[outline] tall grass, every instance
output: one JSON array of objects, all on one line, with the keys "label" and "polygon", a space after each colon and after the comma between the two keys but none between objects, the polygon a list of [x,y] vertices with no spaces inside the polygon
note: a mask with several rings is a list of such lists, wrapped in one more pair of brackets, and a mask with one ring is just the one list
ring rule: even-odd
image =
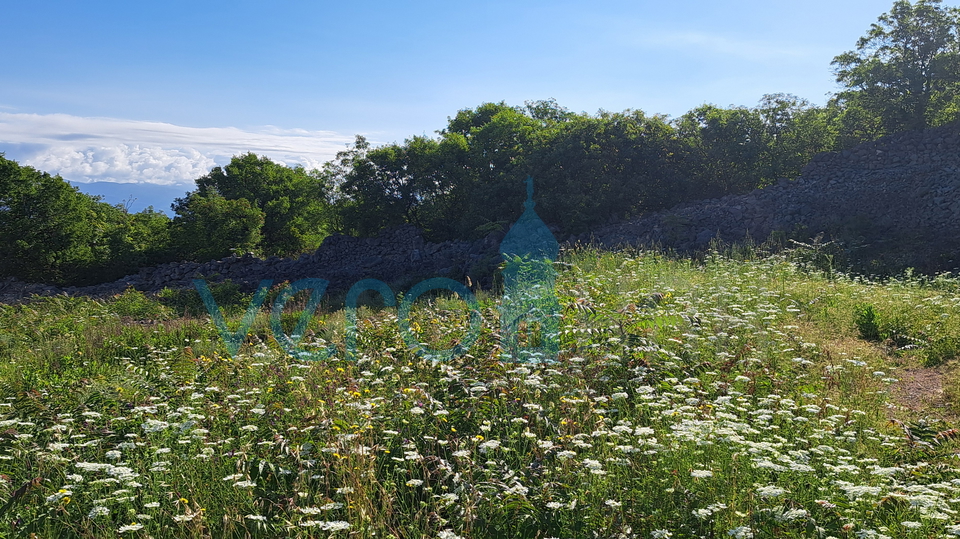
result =
[{"label": "tall grass", "polygon": [[[888,391],[902,369],[951,362],[959,329],[957,283],[948,277],[925,281],[911,277],[882,283],[801,268],[786,258],[677,260],[652,252],[609,253],[581,250],[564,255],[556,288],[562,311],[559,358],[549,363],[503,362],[496,296],[479,295],[483,326],[476,344],[452,362],[427,362],[407,347],[398,330],[396,309],[368,306],[358,313],[357,362],[343,361],[344,311],[329,304],[308,325],[306,345],[341,347],[329,361],[299,362],[283,353],[271,335],[267,312],[260,313],[239,356],[229,357],[209,318],[189,308],[192,298],[169,291],[156,299],[132,292],[102,301],[58,296],[0,310],[0,502],[0,532],[7,536],[78,537],[562,537],[932,537],[960,535],[960,480],[951,425],[898,408]],[[437,297],[416,302],[409,324],[432,348],[452,348],[464,334],[468,314],[460,299]],[[283,316],[284,330],[291,331],[306,299],[298,297]],[[226,318],[236,324],[249,297],[229,299]]]}]

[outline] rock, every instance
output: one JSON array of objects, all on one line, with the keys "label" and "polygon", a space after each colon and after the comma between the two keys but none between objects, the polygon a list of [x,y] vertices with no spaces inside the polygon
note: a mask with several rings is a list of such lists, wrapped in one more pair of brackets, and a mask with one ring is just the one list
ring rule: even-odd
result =
[{"label": "rock", "polygon": [[[802,228],[808,236],[824,233],[824,238],[859,238],[859,249],[875,249],[875,257],[887,256],[875,246],[898,249],[897,256],[920,272],[952,270],[960,250],[960,199],[955,191],[960,187],[960,122],[922,131],[901,133],[839,152],[822,153],[814,156],[794,182],[783,178],[763,190],[711,200],[696,201],[567,237],[569,243],[648,246],[652,244],[682,252],[705,248],[720,231],[724,241],[739,241],[747,236],[761,242],[776,230],[789,236]],[[0,302],[19,301],[33,294],[73,294],[106,295],[119,293],[131,286],[148,292],[176,286],[190,287],[194,275],[229,277],[247,290],[254,291],[260,279],[287,280],[309,277],[330,279],[330,290],[345,290],[369,273],[389,281],[464,273],[497,265],[503,232],[492,232],[479,241],[425,242],[420,231],[410,224],[383,231],[375,238],[358,238],[337,234],[327,237],[316,251],[291,260],[273,256],[263,261],[251,253],[203,263],[174,262],[144,269],[112,283],[66,289],[8,279],[0,282]],[[493,282],[485,276],[480,282]]]},{"label": "rock", "polygon": [[710,241],[716,234],[715,232],[709,229],[703,229],[697,234],[695,242],[698,246],[704,246],[708,245]]}]

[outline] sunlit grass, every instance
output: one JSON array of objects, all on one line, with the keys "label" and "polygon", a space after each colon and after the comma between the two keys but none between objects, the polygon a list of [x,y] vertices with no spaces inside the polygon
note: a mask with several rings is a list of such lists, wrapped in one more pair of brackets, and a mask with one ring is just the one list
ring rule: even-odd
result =
[{"label": "sunlit grass", "polygon": [[[836,274],[803,273],[783,257],[738,262],[715,255],[700,263],[643,252],[613,254],[584,250],[565,254],[555,286],[562,312],[558,361],[538,364],[502,362],[496,296],[479,294],[483,325],[479,338],[466,354],[446,363],[423,360],[401,339],[395,308],[364,307],[358,311],[358,361],[343,361],[345,313],[333,304],[309,324],[303,346],[340,347],[331,360],[301,363],[281,352],[271,333],[267,311],[258,315],[240,355],[229,357],[209,317],[181,317],[194,300],[168,292],[160,301],[132,292],[103,301],[54,297],[0,309],[0,501],[0,534],[29,537],[274,537],[932,537],[960,535],[960,484],[952,426],[900,410],[888,392],[903,368],[951,362],[959,329],[957,283],[947,277],[873,283]],[[464,336],[468,315],[462,300],[440,297],[418,301],[409,321],[421,341],[436,349],[453,347]],[[250,297],[234,296],[227,307],[228,326],[237,322]],[[293,328],[305,299],[298,296],[282,319],[285,330]]]}]

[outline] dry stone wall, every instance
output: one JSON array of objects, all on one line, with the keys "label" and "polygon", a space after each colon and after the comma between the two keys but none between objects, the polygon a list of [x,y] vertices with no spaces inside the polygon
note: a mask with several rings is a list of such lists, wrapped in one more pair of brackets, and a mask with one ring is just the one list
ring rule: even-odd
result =
[{"label": "dry stone wall", "polygon": [[344,291],[357,281],[367,278],[376,278],[392,284],[410,284],[417,279],[429,277],[448,277],[461,280],[469,276],[480,285],[490,286],[490,278],[500,260],[498,249],[502,234],[492,234],[479,241],[450,241],[439,243],[427,243],[415,226],[402,226],[384,232],[374,238],[358,238],[342,235],[331,235],[316,251],[294,259],[275,257],[261,259],[249,254],[203,263],[188,262],[172,263],[141,269],[138,274],[127,276],[117,281],[94,286],[60,288],[48,285],[23,283],[14,279],[0,282],[0,302],[11,302],[33,294],[48,295],[62,293],[100,296],[118,293],[130,287],[143,291],[157,291],[166,287],[177,288],[192,287],[194,278],[202,278],[212,283],[230,280],[247,290],[255,290],[260,280],[269,279],[275,283],[306,278],[319,278],[329,280],[328,291]]},{"label": "dry stone wall", "polygon": [[[570,242],[595,242],[610,247],[622,245],[670,247],[682,252],[706,248],[714,237],[730,243],[750,238],[761,241],[778,231],[787,236],[802,238],[824,233],[826,238],[842,238],[850,249],[893,266],[912,267],[925,272],[952,270],[960,266],[960,122],[928,130],[898,134],[844,151],[819,154],[802,170],[801,177],[746,194],[690,203],[563,240]],[[61,293],[99,295],[116,294],[129,287],[152,292],[167,287],[191,287],[193,278],[205,278],[212,282],[229,279],[252,291],[262,278],[276,282],[304,278],[321,278],[330,281],[329,290],[345,290],[360,279],[377,278],[394,284],[411,284],[419,278],[442,276],[463,280],[467,275],[480,284],[490,286],[490,276],[501,260],[498,247],[503,233],[494,233],[479,241],[426,242],[414,226],[405,226],[383,232],[377,238],[356,238],[340,235],[329,236],[316,251],[296,259],[273,258],[260,259],[249,254],[203,263],[172,263],[143,269],[116,282],[81,288],[60,288],[9,279],[0,283],[0,302],[15,301],[33,294],[46,295]]]},{"label": "dry stone wall", "polygon": [[685,251],[705,248],[714,237],[727,242],[742,241],[748,237],[761,242],[777,230],[788,237],[809,238],[823,232],[825,240],[840,239],[845,243],[853,258],[871,258],[884,267],[912,267],[925,272],[950,271],[960,266],[960,122],[933,129],[904,133],[860,145],[847,151],[825,153],[815,156],[795,181],[782,180],[775,185],[746,194],[702,201],[647,215],[632,221],[602,228],[577,239],[586,240],[592,238],[607,246],[620,244],[659,245]]}]

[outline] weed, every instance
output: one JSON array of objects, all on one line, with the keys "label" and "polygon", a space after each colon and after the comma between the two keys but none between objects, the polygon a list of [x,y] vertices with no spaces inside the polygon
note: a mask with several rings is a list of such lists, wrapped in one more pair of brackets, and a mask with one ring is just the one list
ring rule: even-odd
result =
[{"label": "weed", "polygon": [[[805,267],[795,255],[761,256],[753,252],[715,253],[698,264],[647,251],[569,251],[554,268],[558,345],[556,362],[503,363],[502,296],[479,294],[480,330],[475,344],[447,361],[425,361],[408,347],[399,329],[398,309],[375,299],[357,309],[353,337],[349,337],[344,309],[328,302],[313,314],[300,347],[336,345],[336,352],[324,361],[298,361],[271,338],[269,302],[258,313],[235,358],[230,356],[197,296],[167,290],[157,299],[131,291],[103,301],[60,297],[0,309],[0,535],[19,537],[373,537],[938,537],[959,532],[954,515],[960,508],[957,435],[951,426],[911,417],[889,423],[890,394],[900,363],[950,361],[960,341],[960,298],[950,277],[927,281],[911,275],[878,283],[836,272],[830,258],[812,256]],[[426,294],[411,305],[407,322],[420,342],[437,351],[462,343],[470,314],[458,297]],[[249,297],[230,285],[213,292],[231,328],[249,306]],[[281,330],[293,332],[308,301],[302,292],[280,314]],[[517,346],[536,347],[544,341],[544,325],[521,323]],[[346,339],[356,338],[357,357],[346,360]],[[960,394],[951,380],[947,395]]]}]

